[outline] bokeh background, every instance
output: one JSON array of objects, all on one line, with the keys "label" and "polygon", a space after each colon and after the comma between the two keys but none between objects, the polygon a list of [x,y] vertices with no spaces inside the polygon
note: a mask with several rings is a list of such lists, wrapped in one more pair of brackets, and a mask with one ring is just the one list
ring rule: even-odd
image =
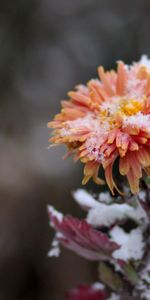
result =
[{"label": "bokeh background", "polygon": [[[80,210],[72,200],[71,191],[81,186],[82,166],[75,164],[70,160],[64,162],[60,157],[65,153],[63,148],[47,149],[50,132],[45,125],[60,108],[60,99],[66,98],[66,93],[78,83],[85,82],[92,77],[96,77],[96,67],[101,63],[107,68],[115,67],[115,60],[123,59],[127,63],[138,60],[142,53],[150,55],[150,0],[140,0],[59,0],[0,0],[0,300],[63,300],[65,290],[81,282],[93,282],[96,278],[96,265],[88,262],[64,249],[59,259],[48,259],[47,254],[53,234],[48,225],[46,206],[49,202],[65,213],[81,216]],[[88,189],[97,188],[89,184]]]}]

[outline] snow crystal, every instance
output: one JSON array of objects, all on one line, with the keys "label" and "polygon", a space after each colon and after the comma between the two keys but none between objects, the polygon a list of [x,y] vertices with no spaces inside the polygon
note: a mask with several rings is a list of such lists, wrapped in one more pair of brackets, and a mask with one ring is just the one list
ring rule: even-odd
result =
[{"label": "snow crystal", "polygon": [[126,233],[123,229],[118,226],[115,226],[110,232],[111,240],[121,245],[121,248],[120,249],[113,252],[113,254],[112,254],[115,259],[121,259],[126,260],[133,259],[137,259],[137,260],[142,258],[144,250],[144,246],[142,230],[140,228],[134,229],[129,233]]},{"label": "snow crystal", "polygon": [[110,297],[109,296],[108,300],[119,300],[120,298],[120,296],[114,293],[112,293]]},{"label": "snow crystal", "polygon": [[[101,128],[100,127],[100,119],[95,119],[95,115],[94,118],[92,113],[87,113],[85,117],[81,118],[78,118],[74,120],[69,121],[71,120],[65,122],[65,130],[61,132],[63,136],[63,132],[65,136],[77,130],[79,132],[84,129],[88,129],[94,131],[94,132],[98,132],[103,129]],[[108,125],[107,128],[109,131]]]},{"label": "snow crystal", "polygon": [[145,211],[141,205],[140,202],[135,203],[137,204],[137,205],[134,210],[133,215],[131,212],[130,217],[130,218],[134,219],[136,221],[144,227],[149,223],[148,217]]},{"label": "snow crystal", "polygon": [[92,289],[95,290],[100,290],[104,289],[104,285],[103,284],[99,282],[95,282],[92,286]]},{"label": "snow crystal", "polygon": [[58,257],[60,254],[59,242],[56,237],[55,237],[53,241],[52,242],[52,247],[48,253],[48,256],[51,257]]},{"label": "snow crystal", "polygon": [[103,225],[104,226],[108,226],[108,227],[113,224],[118,220],[120,220],[124,219],[129,216],[134,212],[134,208],[126,204],[114,204],[108,205],[101,203],[97,203],[97,206],[94,207],[90,209],[88,213],[87,218],[88,223],[89,223],[94,226],[99,226]]},{"label": "snow crystal", "polygon": [[101,202],[95,200],[93,196],[89,194],[86,190],[80,189],[78,189],[74,194],[75,201],[83,207],[87,208],[88,210],[88,214],[86,219],[88,223],[94,226],[108,226],[108,227],[113,224],[117,221],[122,220],[126,218],[130,218],[136,221],[137,223],[145,225],[148,221],[147,215],[142,207],[139,202],[136,203],[136,207],[126,204],[118,204],[114,203],[107,205],[107,199],[108,203],[113,200],[108,192],[99,194],[99,200],[105,201],[106,203],[99,203]]},{"label": "snow crystal", "polygon": [[87,139],[86,143],[85,141],[85,146],[90,156],[92,156],[92,157],[95,161],[102,162],[104,158],[104,154],[100,152],[100,146],[104,143],[105,139],[105,133],[104,135],[102,131],[101,133],[97,134],[94,135],[96,136],[93,136]]},{"label": "snow crystal", "polygon": [[80,133],[83,130],[88,129],[86,130],[91,130],[94,126],[94,129],[97,125],[97,120],[94,120],[91,115],[90,113],[85,116],[87,117],[80,118],[74,119],[76,120],[71,120],[65,122],[65,127],[60,130],[60,136],[63,137],[69,136],[75,133],[76,132]]},{"label": "snow crystal", "polygon": [[150,71],[150,58],[149,60],[147,55],[142,55],[140,60],[139,63],[144,66]]},{"label": "snow crystal", "polygon": [[109,192],[101,192],[99,195],[98,201],[109,204],[110,203],[112,202],[112,198]]},{"label": "snow crystal", "polygon": [[146,192],[144,191],[140,191],[138,194],[139,199],[143,201],[145,201],[146,197]]},{"label": "snow crystal", "polygon": [[132,99],[133,98],[138,99],[140,101],[143,99],[145,86],[146,84],[146,80],[142,80],[135,78],[136,74],[133,74],[135,75],[130,78],[132,79],[128,79],[126,85],[126,92],[128,96],[128,98]]},{"label": "snow crystal", "polygon": [[129,125],[133,127],[137,126],[135,127],[145,129],[148,131],[149,130],[150,132],[149,126],[150,128],[150,117],[149,115],[145,115],[140,112],[137,113],[137,114],[130,116],[125,116],[123,122],[123,127],[125,127]]},{"label": "snow crystal", "polygon": [[48,205],[48,212],[53,216],[51,217],[56,217],[60,223],[61,221],[62,223],[63,216],[64,215],[53,208],[55,207]]},{"label": "snow crystal", "polygon": [[85,190],[83,189],[80,189],[76,190],[73,194],[75,201],[80,205],[84,207],[88,207],[89,208],[97,205],[97,201],[94,199],[92,195]]},{"label": "snow crystal", "polygon": [[48,256],[51,257],[58,257],[60,254],[60,249],[58,248],[53,248],[48,252]]},{"label": "snow crystal", "polygon": [[60,254],[60,248],[59,239],[63,238],[64,237],[62,233],[58,232],[56,232],[55,236],[51,244],[51,248],[49,252],[48,251],[48,256],[51,257],[58,257]]},{"label": "snow crystal", "polygon": [[107,111],[108,115],[112,115],[111,116],[115,114],[118,110],[120,106],[120,102],[119,104],[121,98],[117,96],[112,96],[114,97],[110,97],[108,101],[107,99],[107,101],[102,103],[101,106],[101,111],[103,112]]}]

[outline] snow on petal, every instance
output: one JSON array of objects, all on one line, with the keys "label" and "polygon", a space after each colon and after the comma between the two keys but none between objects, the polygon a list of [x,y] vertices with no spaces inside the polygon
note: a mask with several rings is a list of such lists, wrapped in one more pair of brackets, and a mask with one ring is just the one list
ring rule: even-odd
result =
[{"label": "snow on petal", "polygon": [[140,128],[140,129],[145,130],[148,132],[150,132],[150,115],[144,115],[143,113],[139,112],[138,113],[132,116],[125,116],[123,122],[123,128],[126,128],[128,126]]}]

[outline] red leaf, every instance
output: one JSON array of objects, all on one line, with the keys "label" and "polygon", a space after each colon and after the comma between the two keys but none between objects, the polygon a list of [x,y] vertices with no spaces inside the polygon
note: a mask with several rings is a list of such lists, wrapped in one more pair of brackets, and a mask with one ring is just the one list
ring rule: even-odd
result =
[{"label": "red leaf", "polygon": [[120,248],[120,246],[114,242],[111,241],[106,234],[95,229],[89,224],[84,220],[80,220],[71,216],[67,216],[60,218],[57,212],[53,208],[49,207],[49,215],[51,223],[57,233],[62,233],[57,238],[63,246],[74,251],[75,252],[84,257],[91,260],[104,260],[111,256],[112,252]]},{"label": "red leaf", "polygon": [[78,285],[77,287],[70,290],[67,294],[67,300],[105,300],[106,298],[106,291],[104,289],[100,288],[96,288],[95,285]]}]

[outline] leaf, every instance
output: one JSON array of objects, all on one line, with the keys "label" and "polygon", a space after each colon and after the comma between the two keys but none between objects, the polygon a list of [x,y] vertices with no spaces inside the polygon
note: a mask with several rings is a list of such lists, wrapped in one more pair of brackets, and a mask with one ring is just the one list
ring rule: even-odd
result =
[{"label": "leaf", "polygon": [[90,260],[110,260],[113,252],[121,247],[117,243],[113,242],[107,235],[99,230],[94,229],[93,227],[84,220],[80,220],[71,216],[63,216],[52,207],[49,207],[48,209],[50,220],[50,224],[55,230],[57,234],[56,235],[57,240],[65,247]]},{"label": "leaf", "polygon": [[129,263],[124,266],[124,270],[127,280],[130,281],[131,284],[136,285],[139,279],[139,277],[136,271],[132,265],[130,264],[132,263]]},{"label": "leaf", "polygon": [[113,271],[113,269],[106,264],[107,263],[101,262],[99,265],[99,272],[100,280],[105,284],[111,289],[116,292],[120,291],[121,289],[122,291],[123,286],[123,282],[121,278],[117,273]]},{"label": "leaf", "polygon": [[81,284],[79,285],[67,292],[66,299],[69,300],[102,300],[106,300],[107,298],[107,293],[105,287],[100,283],[96,283],[91,285],[85,284]]}]

